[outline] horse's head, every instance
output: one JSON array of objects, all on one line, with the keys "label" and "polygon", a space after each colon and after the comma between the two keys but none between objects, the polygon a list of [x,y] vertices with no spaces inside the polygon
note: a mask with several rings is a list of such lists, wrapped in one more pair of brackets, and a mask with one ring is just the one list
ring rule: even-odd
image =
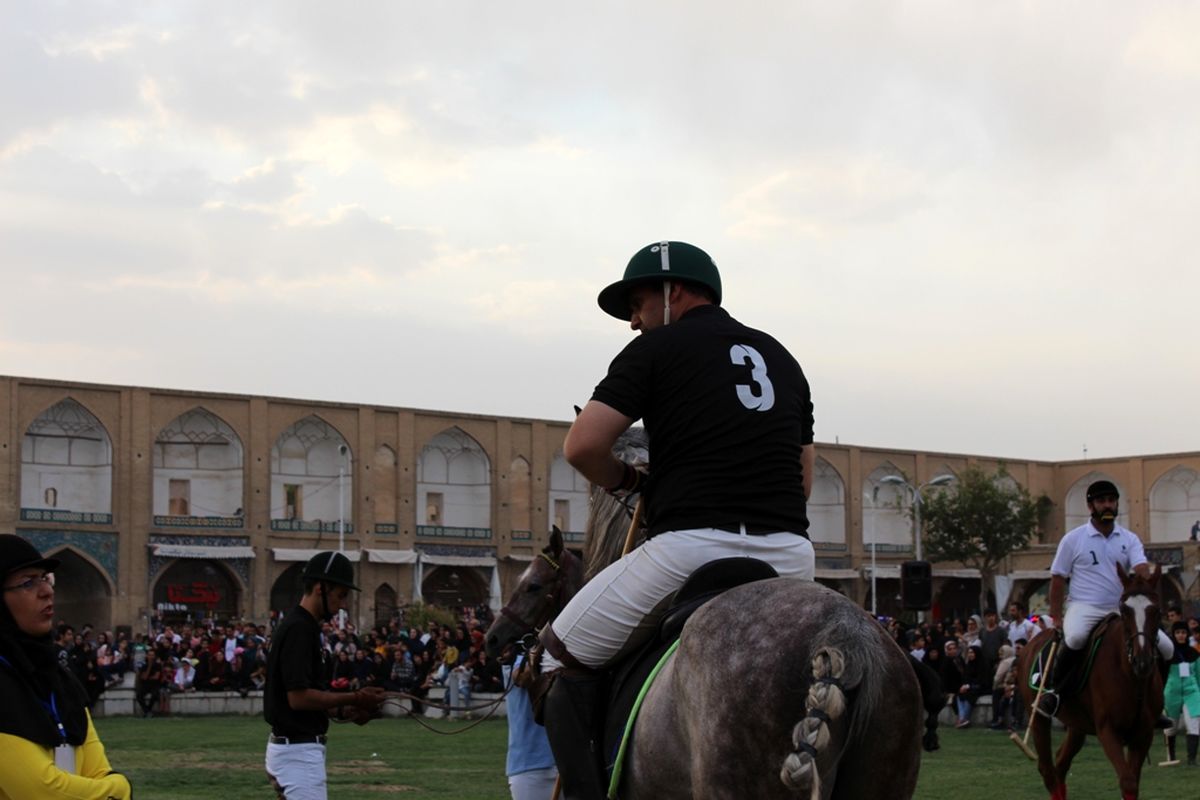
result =
[{"label": "horse's head", "polygon": [[561,530],[554,526],[550,539],[550,544],[539,553],[520,577],[518,584],[510,598],[486,633],[485,640],[487,651],[492,657],[499,658],[507,647],[535,631],[552,619],[583,584],[582,562],[566,548]]},{"label": "horse's head", "polygon": [[1156,564],[1154,571],[1148,579],[1135,573],[1127,574],[1121,566],[1117,564],[1117,572],[1123,586],[1123,592],[1120,603],[1120,611],[1126,634],[1126,654],[1136,677],[1144,679],[1154,670],[1157,637],[1160,623],[1160,605],[1159,582],[1161,575],[1161,565]]}]

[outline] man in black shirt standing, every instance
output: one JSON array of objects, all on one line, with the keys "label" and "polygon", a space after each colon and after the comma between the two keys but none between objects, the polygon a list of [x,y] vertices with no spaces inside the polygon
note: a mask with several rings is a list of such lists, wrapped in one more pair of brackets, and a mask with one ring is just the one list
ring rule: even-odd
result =
[{"label": "man in black shirt standing", "polygon": [[348,558],[340,552],[322,552],[310,559],[302,572],[303,595],[299,605],[289,611],[273,633],[264,692],[264,717],[271,727],[266,756],[266,769],[279,796],[288,800],[326,800],[325,741],[331,715],[365,725],[384,701],[384,690],[374,686],[349,693],[328,691],[329,671],[321,644],[319,620],[325,620],[337,614],[347,603],[349,592],[359,590],[353,581],[353,568]]},{"label": "man in black shirt standing", "polygon": [[[547,652],[542,671],[564,667],[546,697],[545,722],[568,800],[603,797],[604,789],[589,741],[599,681],[596,673],[639,645],[670,597],[696,568],[721,557],[750,556],[771,564],[780,575],[812,580],[816,561],[807,533],[806,503],[814,463],[812,406],[808,384],[796,360],[775,338],[737,322],[721,306],[721,280],[714,261],[701,248],[673,241],[650,244],[632,256],[623,278],[599,293],[600,308],[642,333],[621,352],[570,429],[563,447],[566,460],[593,483],[617,494],[642,493],[649,540],[595,576],[541,634]],[[613,457],[612,448],[618,437],[637,420],[642,418],[651,443],[651,470],[648,475]]]}]

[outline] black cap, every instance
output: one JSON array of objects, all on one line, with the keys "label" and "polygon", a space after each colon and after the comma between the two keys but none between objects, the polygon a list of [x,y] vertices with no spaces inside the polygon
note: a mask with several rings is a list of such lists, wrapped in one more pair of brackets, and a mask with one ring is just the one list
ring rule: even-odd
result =
[{"label": "black cap", "polygon": [[1100,497],[1112,497],[1119,498],[1119,492],[1116,486],[1110,481],[1101,479],[1096,481],[1089,485],[1086,494],[1086,498],[1089,502]]},{"label": "black cap", "polygon": [[30,543],[22,537],[10,534],[0,534],[0,576],[6,576],[18,570],[36,566],[48,572],[53,572],[59,565],[59,560],[52,558],[44,558],[40,552]]},{"label": "black cap", "polygon": [[353,567],[347,556],[343,553],[335,551],[325,551],[314,556],[306,563],[301,576],[302,580],[315,580],[345,586],[356,591],[361,591],[354,582]]}]

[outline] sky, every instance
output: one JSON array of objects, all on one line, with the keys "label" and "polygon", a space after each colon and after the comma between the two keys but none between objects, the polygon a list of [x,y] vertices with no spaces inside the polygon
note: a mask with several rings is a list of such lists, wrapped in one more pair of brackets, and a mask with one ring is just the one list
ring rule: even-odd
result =
[{"label": "sky", "polygon": [[1181,2],[674,2],[553,3],[0,2],[0,374],[568,420],[633,333],[594,302],[640,246],[662,239],[690,241],[711,253],[723,274],[724,306],[741,322],[770,332],[795,354],[813,387],[817,441],[1055,460],[1200,450],[1198,355],[1200,159],[1200,5]]}]

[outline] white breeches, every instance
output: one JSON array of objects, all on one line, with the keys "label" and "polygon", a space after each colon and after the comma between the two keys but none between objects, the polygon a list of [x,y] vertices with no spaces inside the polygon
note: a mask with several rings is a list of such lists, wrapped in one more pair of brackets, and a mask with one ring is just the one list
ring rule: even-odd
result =
[{"label": "white breeches", "polygon": [[[1070,602],[1067,607],[1063,620],[1063,633],[1066,646],[1074,650],[1079,650],[1085,647],[1089,636],[1096,624],[1114,610],[1101,608],[1077,602]],[[1163,631],[1158,630],[1157,648],[1165,660],[1170,661],[1174,655],[1174,646],[1170,638]]]},{"label": "white breeches", "polygon": [[[707,528],[666,532],[656,536],[607,567],[585,585],[553,622],[553,630],[570,654],[587,667],[603,667],[644,641],[666,609],[666,602],[696,569],[714,560],[731,557],[752,557],[770,564],[780,576],[812,580],[815,572],[815,553],[808,538],[791,533],[749,535]],[[543,658],[543,672],[558,666],[554,658]]]},{"label": "white breeches", "polygon": [[287,800],[327,800],[327,784],[325,759],[326,749],[325,745],[317,743],[287,745],[268,743],[265,761],[266,771],[281,787]]}]

